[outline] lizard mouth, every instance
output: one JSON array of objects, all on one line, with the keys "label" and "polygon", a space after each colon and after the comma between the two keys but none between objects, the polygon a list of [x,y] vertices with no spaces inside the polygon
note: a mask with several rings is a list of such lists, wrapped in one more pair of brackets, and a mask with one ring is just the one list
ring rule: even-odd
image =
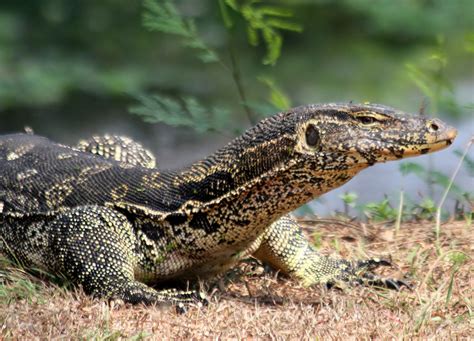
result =
[{"label": "lizard mouth", "polygon": [[408,148],[404,150],[404,156],[408,156],[424,154],[437,151],[445,148],[451,145],[454,141],[457,135],[457,129],[449,127],[445,130],[436,134],[432,137],[428,139],[428,143],[421,145],[414,146],[413,148]]}]

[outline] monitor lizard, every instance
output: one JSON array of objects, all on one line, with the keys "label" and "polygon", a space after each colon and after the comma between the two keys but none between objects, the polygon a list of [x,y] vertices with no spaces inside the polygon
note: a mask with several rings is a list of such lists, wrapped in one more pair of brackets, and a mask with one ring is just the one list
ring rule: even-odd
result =
[{"label": "monitor lizard", "polygon": [[133,303],[174,303],[179,305],[205,299],[200,293],[173,289],[157,290],[149,286],[165,280],[185,280],[209,277],[227,270],[244,258],[252,255],[306,285],[354,283],[385,286],[396,289],[408,284],[401,280],[380,277],[372,272],[377,266],[390,264],[384,259],[348,260],[322,255],[307,241],[297,223],[288,213],[320,195],[344,184],[362,170],[376,163],[434,152],[450,145],[456,137],[456,130],[437,119],[415,116],[382,105],[349,103],[300,106],[265,119],[210,156],[187,167],[172,171],[157,169],[152,155],[139,144],[126,138],[105,136],[82,142],[75,148],[55,143],[46,138],[30,134],[16,134],[0,136],[0,252],[27,266],[34,266],[52,273],[63,273],[73,282],[81,285],[88,294]]}]

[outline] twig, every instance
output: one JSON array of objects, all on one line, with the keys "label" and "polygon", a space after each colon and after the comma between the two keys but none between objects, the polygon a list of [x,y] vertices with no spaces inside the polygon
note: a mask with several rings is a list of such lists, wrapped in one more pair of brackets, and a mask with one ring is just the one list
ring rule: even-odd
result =
[{"label": "twig", "polygon": [[229,53],[231,62],[231,69],[232,77],[236,86],[245,111],[247,117],[249,121],[252,125],[256,123],[253,113],[248,106],[248,105],[244,88],[242,84],[240,71],[239,67],[234,50],[234,46],[231,42],[229,49]]}]

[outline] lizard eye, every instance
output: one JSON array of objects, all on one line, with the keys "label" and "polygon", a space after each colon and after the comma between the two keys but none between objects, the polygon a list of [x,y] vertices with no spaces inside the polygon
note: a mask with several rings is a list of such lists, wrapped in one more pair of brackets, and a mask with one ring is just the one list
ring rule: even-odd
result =
[{"label": "lizard eye", "polygon": [[369,125],[377,122],[379,121],[375,118],[371,116],[358,116],[357,119],[359,122],[365,125]]},{"label": "lizard eye", "polygon": [[306,129],[305,136],[307,145],[311,147],[315,147],[319,144],[320,138],[319,133],[317,129],[313,124],[309,124]]}]

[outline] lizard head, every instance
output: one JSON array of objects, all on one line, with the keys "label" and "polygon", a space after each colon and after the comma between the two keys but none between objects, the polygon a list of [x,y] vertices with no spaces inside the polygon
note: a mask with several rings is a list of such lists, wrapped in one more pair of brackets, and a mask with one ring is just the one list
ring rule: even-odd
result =
[{"label": "lizard head", "polygon": [[376,163],[424,154],[442,149],[450,145],[457,135],[457,131],[440,120],[407,114],[389,107],[372,104],[331,104],[322,106],[310,106],[304,107],[296,124],[295,134],[296,140],[295,150],[301,159],[306,161],[322,159],[326,165],[341,163],[348,167],[352,165],[369,166]]},{"label": "lizard head", "polygon": [[449,146],[456,136],[457,131],[440,120],[407,114],[385,106],[370,104],[323,104],[298,107],[265,119],[207,159],[194,164],[183,173],[182,178],[189,179],[185,186],[192,182],[193,186],[201,189],[188,197],[201,201],[209,201],[229,193],[238,188],[247,195],[255,194],[262,203],[279,191],[278,202],[273,206],[281,208],[281,212],[295,208],[319,195],[339,186],[351,179],[359,171],[378,162],[383,162],[433,152]]}]

